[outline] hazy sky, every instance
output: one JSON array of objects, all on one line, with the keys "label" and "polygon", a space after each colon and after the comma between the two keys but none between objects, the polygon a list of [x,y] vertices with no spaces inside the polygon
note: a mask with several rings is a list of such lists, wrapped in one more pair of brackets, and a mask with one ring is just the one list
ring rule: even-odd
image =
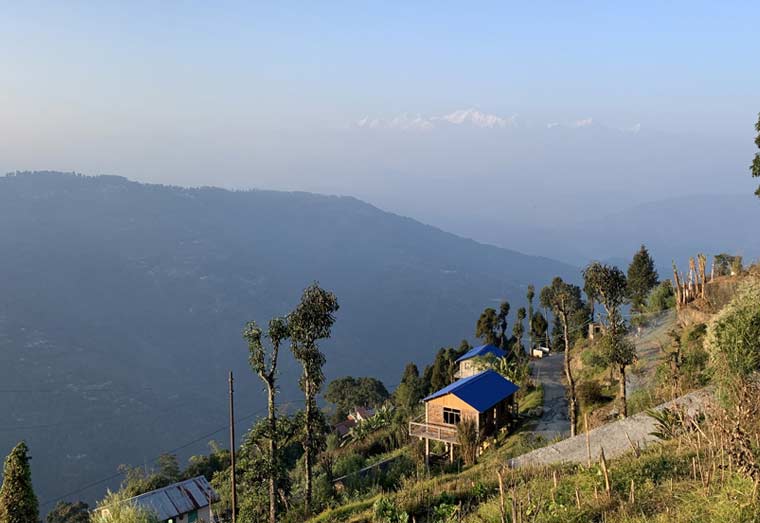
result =
[{"label": "hazy sky", "polygon": [[[144,181],[190,185],[299,189],[357,195],[381,206],[457,230],[458,219],[552,220],[561,205],[582,216],[592,197],[604,197],[600,212],[676,192],[741,192],[753,189],[747,169],[751,158],[753,125],[760,110],[759,3],[755,2],[689,2],[271,2],[95,2],[2,3],[0,15],[0,170],[46,169],[117,174]],[[418,114],[423,123],[468,107],[504,119],[505,125],[484,129],[470,123],[425,129],[409,128]],[[367,116],[382,129],[359,128],[355,123]],[[547,211],[527,218],[532,208]]]}]

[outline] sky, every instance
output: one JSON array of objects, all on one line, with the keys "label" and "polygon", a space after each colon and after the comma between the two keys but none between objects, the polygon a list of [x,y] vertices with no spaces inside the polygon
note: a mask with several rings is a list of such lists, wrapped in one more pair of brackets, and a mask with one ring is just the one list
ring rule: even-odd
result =
[{"label": "sky", "polygon": [[[506,228],[530,221],[546,227],[558,218],[582,221],[604,212],[666,196],[710,192],[745,192],[754,189],[747,170],[753,151],[753,126],[760,108],[760,65],[757,53],[758,2],[136,2],[0,2],[0,170],[58,170],[121,175],[144,182],[311,191],[357,196],[381,207],[477,238],[479,230],[499,221]],[[450,123],[456,113],[469,115],[461,123]]]}]

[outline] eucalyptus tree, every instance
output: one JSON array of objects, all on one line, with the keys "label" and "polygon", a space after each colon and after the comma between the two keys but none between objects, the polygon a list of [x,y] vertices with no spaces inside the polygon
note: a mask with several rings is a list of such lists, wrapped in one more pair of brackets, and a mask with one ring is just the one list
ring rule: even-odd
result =
[{"label": "eucalyptus tree", "polygon": [[330,337],[332,327],[335,321],[335,314],[339,308],[336,295],[321,288],[316,282],[304,290],[300,303],[288,318],[292,353],[302,366],[302,375],[299,381],[299,385],[305,396],[304,412],[305,416],[302,444],[304,452],[305,486],[305,506],[307,513],[311,510],[313,485],[312,484],[314,459],[321,446],[318,434],[321,426],[316,398],[324,382],[323,368],[326,356],[320,351],[318,341]]},{"label": "eucalyptus tree", "polygon": [[571,437],[576,435],[577,401],[574,378],[572,374],[570,363],[570,320],[578,310],[582,310],[584,306],[581,296],[581,291],[578,286],[566,283],[559,277],[555,277],[550,286],[544,287],[540,294],[540,302],[542,306],[551,309],[554,316],[560,320],[562,328],[564,343],[564,371],[568,383],[569,401],[568,410],[570,423]]},{"label": "eucalyptus tree", "polygon": [[635,346],[625,336],[626,332],[625,325],[620,309],[627,301],[628,291],[626,276],[619,268],[593,261],[583,272],[586,292],[604,307],[606,314],[606,331],[600,341],[603,353],[609,365],[616,368],[620,372],[619,398],[621,404],[620,417],[627,417],[626,386],[626,367],[635,361]]},{"label": "eucalyptus tree", "polygon": [[499,321],[499,317],[495,309],[488,307],[482,312],[476,324],[475,336],[483,341],[484,344],[492,345],[496,345],[499,337],[498,333]]},{"label": "eucalyptus tree", "polygon": [[[278,510],[278,494],[280,485],[281,467],[278,445],[277,416],[275,403],[277,390],[276,382],[279,351],[281,345],[289,336],[288,319],[277,317],[270,320],[267,333],[265,335],[254,321],[248,322],[243,331],[243,338],[248,342],[249,354],[249,362],[253,370],[265,384],[267,388],[268,408],[267,426],[268,454],[267,472],[269,495],[269,523],[276,523]],[[264,336],[270,340],[271,348],[267,362],[267,351],[263,342]]]},{"label": "eucalyptus tree", "polygon": [[503,350],[507,350],[507,339],[506,332],[508,325],[507,318],[509,314],[510,308],[510,304],[506,301],[502,301],[500,305],[499,312],[497,316],[498,327],[499,331],[499,347]]},{"label": "eucalyptus tree", "polygon": [[528,308],[527,312],[528,324],[529,348],[531,351],[534,346],[533,327],[533,319],[534,315],[533,310],[533,301],[535,294],[535,288],[531,283],[527,288],[526,297],[528,301]]},{"label": "eucalyptus tree", "polygon": [[524,353],[523,346],[523,338],[525,330],[524,323],[523,323],[526,317],[526,310],[524,307],[520,307],[517,311],[516,316],[516,320],[513,326],[513,336],[515,340],[513,347],[513,352],[516,358],[517,359],[521,359]]}]

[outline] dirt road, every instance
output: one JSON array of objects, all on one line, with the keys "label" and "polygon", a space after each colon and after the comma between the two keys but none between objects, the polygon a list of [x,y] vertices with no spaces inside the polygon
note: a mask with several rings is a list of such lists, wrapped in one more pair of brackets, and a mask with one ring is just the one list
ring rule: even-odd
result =
[{"label": "dirt road", "polygon": [[540,359],[534,360],[531,364],[534,378],[537,383],[543,383],[544,397],[543,412],[533,432],[549,441],[559,437],[569,436],[570,426],[568,415],[568,404],[563,383],[563,353],[555,353]]}]

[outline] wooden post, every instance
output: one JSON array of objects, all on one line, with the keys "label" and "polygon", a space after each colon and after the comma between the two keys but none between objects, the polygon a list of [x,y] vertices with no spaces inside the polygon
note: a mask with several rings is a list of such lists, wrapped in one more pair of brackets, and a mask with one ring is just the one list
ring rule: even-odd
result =
[{"label": "wooden post", "polygon": [[500,512],[501,523],[506,523],[505,499],[504,496],[504,488],[503,477],[501,469],[497,469],[496,474],[497,472],[499,490],[500,502],[499,508]]},{"label": "wooden post", "polygon": [[453,443],[449,443],[449,453],[450,463],[453,464],[454,462],[454,445]]},{"label": "wooden post", "polygon": [[425,463],[426,469],[429,473],[429,457],[430,447],[429,442],[430,442],[429,438],[425,438]]},{"label": "wooden post", "polygon": [[584,426],[586,443],[587,453],[587,462],[589,469],[591,466],[591,456],[590,437],[588,425],[588,418],[587,413],[584,413]]},{"label": "wooden post", "polygon": [[236,467],[235,456],[236,452],[235,443],[235,429],[234,406],[234,398],[233,375],[232,370],[229,373],[229,405],[230,427],[230,446],[231,468],[231,518],[232,523],[236,523],[237,500],[236,487]]},{"label": "wooden post", "polygon": [[629,503],[634,505],[635,501],[635,488],[634,481],[632,478],[630,484],[630,488]]},{"label": "wooden post", "polygon": [[609,478],[608,470],[604,450],[602,446],[600,449],[600,462],[603,474],[605,481],[605,490],[608,496],[609,496],[611,492],[611,488]]},{"label": "wooden post", "polygon": [[575,488],[575,495],[577,508],[580,509],[581,507],[581,503],[579,493],[577,486]]}]

